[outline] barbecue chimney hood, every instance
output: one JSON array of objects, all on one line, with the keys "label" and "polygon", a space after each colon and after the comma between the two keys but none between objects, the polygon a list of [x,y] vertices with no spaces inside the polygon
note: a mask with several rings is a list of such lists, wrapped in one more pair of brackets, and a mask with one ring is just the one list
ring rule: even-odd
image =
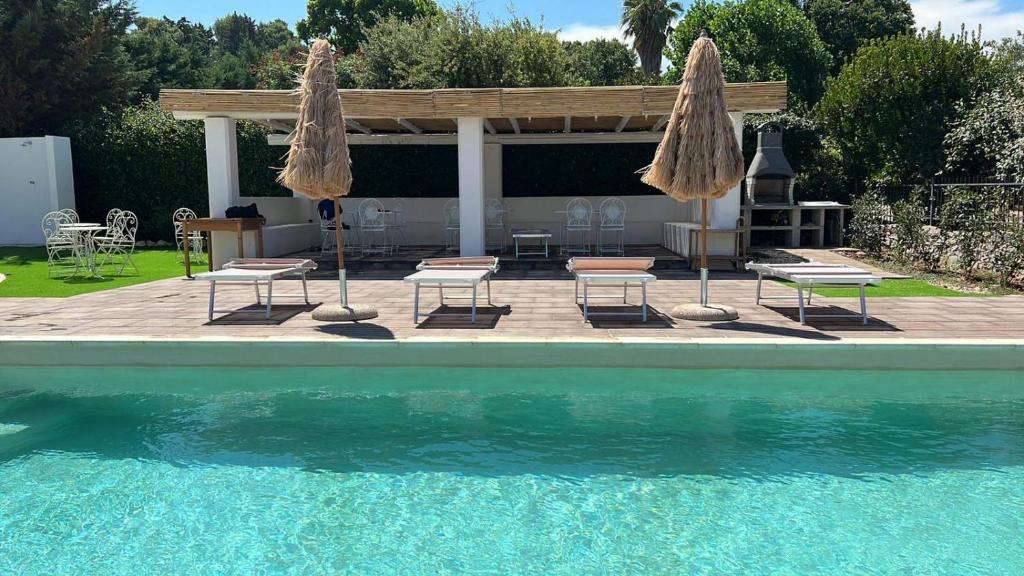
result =
[{"label": "barbecue chimney hood", "polygon": [[758,127],[758,143],[757,150],[746,176],[746,193],[748,205],[784,205],[791,206],[793,202],[793,190],[795,175],[783,152],[782,145],[783,128],[779,123],[769,122]]}]

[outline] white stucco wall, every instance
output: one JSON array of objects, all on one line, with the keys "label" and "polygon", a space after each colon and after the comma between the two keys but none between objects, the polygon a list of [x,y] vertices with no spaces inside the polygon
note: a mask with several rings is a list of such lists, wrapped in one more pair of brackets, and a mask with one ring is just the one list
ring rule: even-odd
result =
[{"label": "white stucco wall", "polygon": [[[630,244],[662,244],[662,223],[666,221],[689,221],[692,211],[690,203],[679,203],[666,196],[653,195],[648,196],[622,197],[627,206],[625,243]],[[556,237],[565,216],[555,212],[564,209],[570,197],[531,197],[527,198],[503,198],[508,211],[506,220],[509,225],[516,228],[541,227],[550,229]],[[407,224],[406,234],[410,244],[425,245],[439,245],[444,243],[442,208],[448,198],[404,198]],[[361,198],[347,198],[342,201],[346,223],[352,223],[351,216],[355,214]],[[595,209],[594,229],[596,234],[598,220],[596,214],[599,205],[604,196],[587,197]],[[380,198],[382,202],[388,209],[395,203],[396,199]]]},{"label": "white stucco wall", "polygon": [[64,137],[47,136],[34,138],[12,138],[0,139],[0,245],[40,245],[44,243],[41,227],[41,219],[47,212],[67,208],[75,208],[74,188],[70,140]]}]

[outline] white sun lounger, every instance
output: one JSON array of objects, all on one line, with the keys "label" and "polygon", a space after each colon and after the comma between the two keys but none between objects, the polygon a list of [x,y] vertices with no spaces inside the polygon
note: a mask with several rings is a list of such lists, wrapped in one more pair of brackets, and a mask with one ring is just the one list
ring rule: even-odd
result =
[{"label": "white sun lounger", "polygon": [[301,278],[305,303],[309,304],[306,274],[318,267],[313,260],[280,258],[276,259],[258,258],[238,258],[225,263],[221,270],[194,275],[195,280],[209,281],[210,286],[208,318],[212,321],[215,313],[235,313],[239,310],[216,310],[214,305],[217,282],[252,283],[255,291],[257,305],[261,305],[260,283],[267,284],[267,296],[265,310],[265,318],[270,320],[272,308],[273,284],[274,280],[297,276]]},{"label": "white sun lounger", "polygon": [[425,259],[417,267],[417,272],[405,278],[404,282],[414,284],[414,308],[413,315],[414,323],[419,323],[419,316],[448,316],[461,315],[453,313],[435,314],[420,313],[419,308],[421,287],[438,288],[439,302],[443,307],[445,301],[444,288],[467,288],[471,290],[471,297],[456,297],[448,296],[448,300],[457,299],[469,299],[471,303],[470,320],[476,323],[478,286],[482,283],[486,284],[488,306],[492,305],[491,300],[490,280],[492,275],[498,271],[499,267],[498,257],[486,257],[446,258]]},{"label": "white sun lounger", "polygon": [[[799,305],[799,315],[801,324],[806,324],[806,317],[860,317],[866,326],[868,319],[865,290],[867,285],[881,285],[882,278],[861,269],[849,266],[810,262],[794,264],[775,264],[747,263],[747,269],[757,272],[758,276],[755,303],[759,305],[761,300],[792,300],[791,296],[781,296],[767,297],[761,296],[762,281],[765,276],[779,278],[793,282],[797,289],[797,298]],[[859,286],[861,314],[820,314],[814,315],[806,314],[805,309],[804,289],[807,290],[806,304],[810,305],[814,287],[851,287]]]},{"label": "white sun lounger", "polygon": [[575,302],[580,303],[580,284],[583,283],[583,302],[584,322],[589,322],[590,312],[589,299],[619,299],[618,295],[612,296],[594,296],[589,293],[589,287],[623,287],[622,302],[627,304],[628,288],[632,285],[641,287],[642,300],[640,312],[596,312],[600,315],[641,316],[643,322],[647,321],[648,315],[647,292],[647,284],[656,280],[656,276],[648,272],[655,262],[655,258],[619,257],[574,257],[569,260],[565,267],[575,275]]}]

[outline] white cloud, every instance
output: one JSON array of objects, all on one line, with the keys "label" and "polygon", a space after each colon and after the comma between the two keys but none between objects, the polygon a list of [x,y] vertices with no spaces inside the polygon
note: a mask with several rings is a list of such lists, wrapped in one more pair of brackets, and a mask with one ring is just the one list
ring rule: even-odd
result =
[{"label": "white cloud", "polygon": [[931,29],[941,22],[945,34],[959,32],[961,23],[965,24],[970,32],[976,29],[981,24],[983,39],[992,40],[1015,35],[1017,31],[1024,30],[1024,10],[1020,6],[1009,8],[1004,0],[912,0],[911,4],[914,12],[917,27],[925,27]]},{"label": "white cloud", "polygon": [[615,25],[592,25],[580,23],[572,23],[562,27],[559,31],[559,38],[564,41],[579,41],[583,42],[600,38],[623,40],[623,35],[621,26]]}]

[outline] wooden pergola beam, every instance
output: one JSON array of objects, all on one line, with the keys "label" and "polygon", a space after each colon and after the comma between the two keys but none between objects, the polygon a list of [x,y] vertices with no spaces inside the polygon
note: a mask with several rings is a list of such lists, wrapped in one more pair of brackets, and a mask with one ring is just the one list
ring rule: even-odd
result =
[{"label": "wooden pergola beam", "polygon": [[669,114],[663,114],[654,125],[651,130],[653,132],[657,132],[661,130],[665,125],[669,119]]},{"label": "wooden pergola beam", "polygon": [[495,128],[491,122],[488,119],[484,118],[483,121],[484,126],[487,132],[492,135],[496,134],[497,132]]},{"label": "wooden pergola beam", "polygon": [[565,116],[564,121],[564,127],[563,132],[566,133],[570,133],[571,131],[571,125],[572,117],[570,116]]},{"label": "wooden pergola beam", "polygon": [[515,134],[521,134],[521,129],[517,118],[511,117],[507,119],[510,123]]},{"label": "wooden pergola beam", "polygon": [[373,130],[361,124],[355,120],[346,118],[346,125],[350,128],[364,134],[372,134]]},{"label": "wooden pergola beam", "polygon": [[615,132],[622,132],[623,130],[629,122],[632,117],[631,115],[624,115],[621,119],[615,128]]},{"label": "wooden pergola beam", "polygon": [[[509,88],[418,90],[339,90],[347,117],[356,118],[421,118],[425,119],[466,117],[501,118],[621,116],[661,115],[671,112],[679,90],[674,86],[614,86],[606,87]],[[214,90],[166,89],[161,91],[160,104],[162,110],[174,113],[179,119],[195,119],[216,116],[259,120],[296,118],[298,108],[298,95],[289,90]],[[787,104],[787,82],[727,83],[725,92],[728,110],[734,112],[777,112],[785,109]]]},{"label": "wooden pergola beam", "polygon": [[396,122],[404,128],[415,134],[420,134],[424,131],[422,129],[411,122],[403,118],[396,118]]}]

